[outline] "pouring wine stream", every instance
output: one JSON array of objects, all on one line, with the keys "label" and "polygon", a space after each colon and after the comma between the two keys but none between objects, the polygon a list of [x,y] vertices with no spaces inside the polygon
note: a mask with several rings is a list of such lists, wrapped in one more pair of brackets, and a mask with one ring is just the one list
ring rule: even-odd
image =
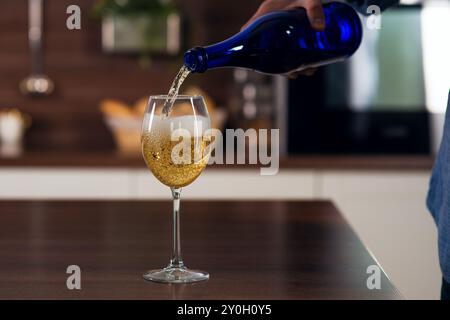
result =
[{"label": "pouring wine stream", "polygon": [[188,68],[187,66],[183,65],[178,73],[175,78],[168,93],[167,98],[164,104],[162,112],[163,117],[166,118],[170,115],[173,105],[178,95],[181,86],[190,73],[191,72]]}]

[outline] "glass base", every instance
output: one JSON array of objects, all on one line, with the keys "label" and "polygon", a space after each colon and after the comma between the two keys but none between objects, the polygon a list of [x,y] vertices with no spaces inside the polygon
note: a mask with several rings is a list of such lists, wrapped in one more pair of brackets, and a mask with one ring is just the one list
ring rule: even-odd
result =
[{"label": "glass base", "polygon": [[191,283],[208,280],[210,275],[207,272],[195,270],[191,270],[184,267],[167,267],[163,269],[153,270],[149,271],[143,275],[143,279],[150,281],[162,283]]}]

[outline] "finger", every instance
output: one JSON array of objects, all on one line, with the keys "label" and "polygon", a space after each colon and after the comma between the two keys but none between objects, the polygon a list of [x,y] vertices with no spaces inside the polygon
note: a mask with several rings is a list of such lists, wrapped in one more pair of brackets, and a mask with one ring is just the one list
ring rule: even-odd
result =
[{"label": "finger", "polygon": [[323,10],[321,1],[319,0],[309,0],[307,1],[302,1],[303,5],[307,12],[308,17],[312,27],[318,31],[323,31],[325,28],[325,18]]},{"label": "finger", "polygon": [[307,12],[308,18],[313,28],[319,31],[323,31],[325,28],[325,19],[322,6],[321,0],[298,0],[294,1],[289,1],[289,5],[284,1],[267,1],[262,4],[257,11],[245,25],[240,29],[242,30],[249,26],[252,22],[261,16],[273,11],[278,10],[289,9],[299,7],[304,7]]},{"label": "finger", "polygon": [[317,68],[311,68],[304,70],[300,73],[303,75],[310,76],[314,75],[317,70]]},{"label": "finger", "polygon": [[264,4],[260,6],[256,12],[241,29],[242,30],[246,28],[254,21],[261,16],[267,13],[271,10],[268,6],[263,3]]},{"label": "finger", "polygon": [[242,31],[243,30],[246,28],[255,20],[259,17],[259,16],[264,15],[259,13],[259,9],[256,13],[242,26],[240,30]]},{"label": "finger", "polygon": [[304,70],[296,72],[295,72],[288,74],[288,78],[291,79],[297,79],[299,75],[306,76],[310,76],[314,75],[317,70],[317,68],[309,68]]},{"label": "finger", "polygon": [[273,11],[286,9],[286,8],[291,2],[291,0],[287,1],[283,0],[285,1],[267,1],[263,2],[256,12],[250,19],[241,29],[242,30],[249,26],[250,24],[258,18],[268,13]]}]

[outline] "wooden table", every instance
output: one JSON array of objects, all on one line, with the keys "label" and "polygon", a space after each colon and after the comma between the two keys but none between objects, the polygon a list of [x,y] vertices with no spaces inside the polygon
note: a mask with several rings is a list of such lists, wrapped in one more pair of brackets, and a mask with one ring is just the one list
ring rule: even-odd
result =
[{"label": "wooden table", "polygon": [[[140,277],[145,270],[166,266],[170,255],[171,239],[171,202],[30,202],[9,201],[0,203],[0,299],[203,299],[397,299],[402,297],[383,272],[380,290],[368,290],[366,268],[377,263],[333,205],[329,202],[182,202],[182,245],[184,260],[188,266],[208,271],[212,277],[209,281],[190,285],[167,285],[147,282]],[[80,265],[82,289],[69,291],[66,286],[66,268],[70,265]]]}]

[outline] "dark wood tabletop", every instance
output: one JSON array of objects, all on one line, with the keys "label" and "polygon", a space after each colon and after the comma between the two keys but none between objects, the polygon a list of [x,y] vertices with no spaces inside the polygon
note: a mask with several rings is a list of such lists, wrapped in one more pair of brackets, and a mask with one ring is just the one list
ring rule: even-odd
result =
[{"label": "dark wood tabletop", "polygon": [[[366,273],[368,266],[378,264],[331,202],[222,202],[210,201],[182,202],[182,249],[185,262],[189,267],[209,271],[210,281],[188,285],[169,285],[147,282],[140,277],[146,270],[162,267],[168,263],[171,245],[171,205],[169,201],[163,202],[75,202],[8,201],[0,203],[0,299],[399,299],[403,298],[385,274],[381,271],[381,289],[368,290],[366,282],[370,274]],[[68,290],[66,285],[68,265],[78,265],[81,269],[81,290]]]}]

